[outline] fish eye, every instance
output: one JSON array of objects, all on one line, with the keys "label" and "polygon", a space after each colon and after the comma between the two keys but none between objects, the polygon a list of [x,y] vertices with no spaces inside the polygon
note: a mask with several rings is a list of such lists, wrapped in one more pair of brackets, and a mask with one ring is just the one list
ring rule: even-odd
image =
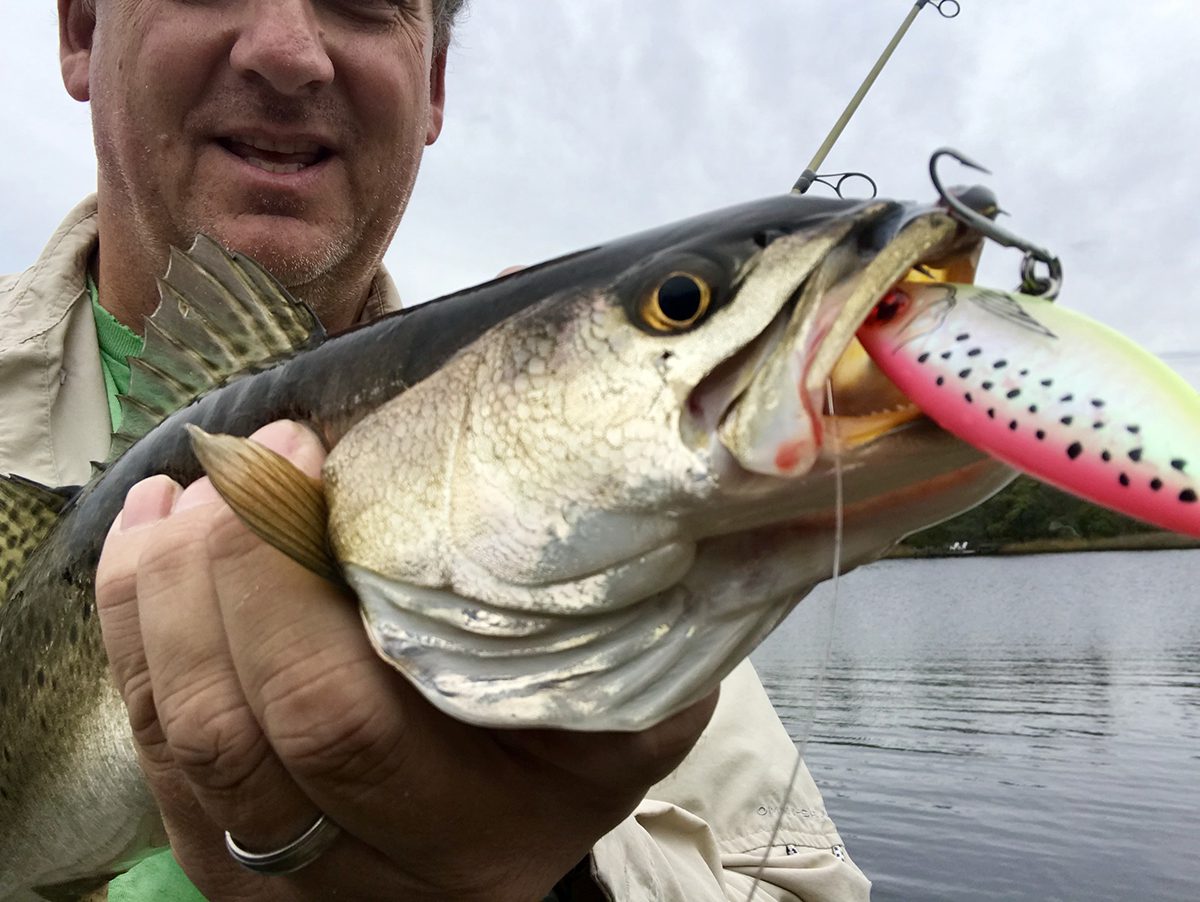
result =
[{"label": "fish eye", "polygon": [[654,330],[662,332],[675,332],[685,329],[698,321],[708,309],[712,296],[711,286],[702,278],[690,273],[673,272],[648,292],[642,303],[641,312],[644,322]]}]

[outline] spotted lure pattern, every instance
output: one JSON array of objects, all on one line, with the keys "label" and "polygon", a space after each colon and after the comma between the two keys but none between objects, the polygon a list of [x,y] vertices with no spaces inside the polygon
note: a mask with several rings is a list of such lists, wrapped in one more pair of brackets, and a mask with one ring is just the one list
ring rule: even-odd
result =
[{"label": "spotted lure pattern", "polygon": [[1003,293],[970,285],[906,282],[880,301],[857,335],[874,361],[921,410],[950,432],[1016,468],[1091,501],[1173,531],[1200,537],[1200,394],[1156,358],[1116,332],[1084,316],[1037,297]]}]

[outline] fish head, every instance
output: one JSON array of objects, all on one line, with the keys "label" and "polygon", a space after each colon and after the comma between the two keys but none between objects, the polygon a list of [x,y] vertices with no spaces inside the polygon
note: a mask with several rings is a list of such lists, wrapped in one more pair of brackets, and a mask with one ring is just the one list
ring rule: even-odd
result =
[{"label": "fish head", "polygon": [[[488,290],[528,299],[431,374],[358,422],[333,448],[325,469],[333,551],[361,600],[369,633],[381,654],[410,677],[432,702],[462,720],[492,726],[544,726],[599,730],[644,728],[702,697],[751,650],[811,587],[831,575],[837,550],[844,570],[877,556],[906,534],[975,504],[1007,482],[1009,472],[930,423],[854,352],[854,333],[883,296],[917,265],[947,269],[977,257],[980,239],[938,209],[885,201],[850,202],[786,196],[691,220],[517,274]],[[834,548],[838,516],[844,519],[841,548]]]}]

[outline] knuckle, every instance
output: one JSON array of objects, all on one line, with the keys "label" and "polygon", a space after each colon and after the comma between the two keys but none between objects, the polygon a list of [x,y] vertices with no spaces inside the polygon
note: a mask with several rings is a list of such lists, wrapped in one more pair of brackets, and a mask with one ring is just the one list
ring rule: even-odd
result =
[{"label": "knuckle", "polygon": [[148,672],[143,670],[131,675],[122,687],[122,693],[135,743],[141,748],[149,750],[161,746],[163,739],[155,705],[152,687]]},{"label": "knuckle", "polygon": [[366,780],[394,751],[394,742],[384,724],[389,723],[389,713],[382,709],[383,702],[370,692],[356,691],[356,687],[373,685],[375,681],[358,672],[363,663],[359,661],[325,662],[314,667],[314,661],[303,661],[279,672],[263,685],[263,721],[272,745],[290,769],[310,777],[354,783]]},{"label": "knuckle", "polygon": [[224,679],[191,682],[158,702],[158,712],[164,734],[173,759],[192,781],[211,791],[232,791],[248,782],[270,756],[269,747],[251,712],[237,694],[229,691]]}]

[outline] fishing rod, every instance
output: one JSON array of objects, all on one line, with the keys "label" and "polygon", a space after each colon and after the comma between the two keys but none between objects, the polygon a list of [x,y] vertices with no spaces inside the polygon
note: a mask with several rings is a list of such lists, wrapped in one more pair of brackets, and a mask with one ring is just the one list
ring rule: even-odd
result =
[{"label": "fishing rod", "polygon": [[[871,197],[877,193],[877,185],[866,173],[856,172],[818,174],[817,171],[855,113],[882,70],[924,6],[933,6],[943,18],[951,19],[957,16],[961,10],[958,0],[916,0],[912,8],[843,111],[792,189],[793,193],[804,194],[814,182],[820,182],[833,189],[838,196],[842,196],[842,184],[851,178],[863,178],[871,185]],[[837,182],[827,181],[837,177]]]},{"label": "fishing rod", "polygon": [[[1021,249],[1025,254],[1021,267],[1021,283],[1017,290],[1051,300],[1059,293],[1062,281],[1062,264],[1054,254],[997,226],[992,219],[999,210],[992,204],[989,210],[976,210],[944,188],[937,173],[937,161],[943,157],[949,156],[966,166],[986,173],[990,171],[952,148],[940,148],[931,157],[929,165],[931,178],[937,192],[955,217],[1003,246]],[[871,187],[870,197],[877,196],[877,184],[868,174],[857,171],[821,174],[816,173],[881,72],[923,8],[931,5],[945,19],[955,18],[962,9],[958,0],[917,0],[792,188],[793,193],[804,194],[815,181],[831,188],[837,196],[843,197],[843,183],[852,178],[863,178]],[[1037,264],[1043,264],[1047,271],[1045,275],[1038,275]]]}]

